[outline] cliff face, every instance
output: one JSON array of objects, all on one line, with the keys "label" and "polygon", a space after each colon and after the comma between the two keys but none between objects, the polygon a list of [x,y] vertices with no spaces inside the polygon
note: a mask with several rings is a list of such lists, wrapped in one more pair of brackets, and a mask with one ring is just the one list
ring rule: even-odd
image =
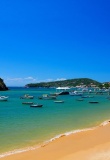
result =
[{"label": "cliff face", "polygon": [[9,89],[8,88],[3,81],[4,80],[0,78],[0,91],[4,91]]}]

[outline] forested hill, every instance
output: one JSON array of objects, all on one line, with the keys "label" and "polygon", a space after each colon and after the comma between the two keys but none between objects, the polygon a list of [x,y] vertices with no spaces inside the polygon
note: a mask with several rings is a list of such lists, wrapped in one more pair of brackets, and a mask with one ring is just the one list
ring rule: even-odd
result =
[{"label": "forested hill", "polygon": [[3,80],[3,79],[0,78],[0,91],[4,91],[9,89],[8,88],[5,84]]},{"label": "forested hill", "polygon": [[35,83],[28,84],[25,86],[30,87],[63,87],[68,86],[69,87],[73,87],[81,85],[84,85],[89,86],[94,85],[99,86],[101,83],[97,81],[87,78],[80,78],[76,79],[71,79],[60,81],[45,82]]}]

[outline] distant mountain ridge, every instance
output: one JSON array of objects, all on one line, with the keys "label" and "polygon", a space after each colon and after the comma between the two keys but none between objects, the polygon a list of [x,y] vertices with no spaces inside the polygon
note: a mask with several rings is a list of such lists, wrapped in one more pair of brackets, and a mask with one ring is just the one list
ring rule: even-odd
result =
[{"label": "distant mountain ridge", "polygon": [[97,81],[87,78],[78,78],[76,79],[71,79],[59,81],[45,82],[36,83],[32,83],[25,85],[28,87],[49,87],[47,88],[52,87],[66,87],[64,86],[73,87],[82,85],[89,86],[95,86],[93,85],[97,86],[101,85],[101,83]]},{"label": "distant mountain ridge", "polygon": [[5,84],[2,78],[0,78],[0,91],[4,91],[8,90],[8,88]]}]

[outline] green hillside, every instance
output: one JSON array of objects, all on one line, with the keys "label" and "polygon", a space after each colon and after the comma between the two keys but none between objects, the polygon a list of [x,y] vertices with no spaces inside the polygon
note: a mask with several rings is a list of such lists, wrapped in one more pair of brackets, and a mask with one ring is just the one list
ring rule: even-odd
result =
[{"label": "green hillside", "polygon": [[99,86],[101,83],[97,81],[87,78],[80,78],[76,79],[71,79],[60,81],[46,82],[34,83],[28,84],[25,86],[32,87],[63,87],[67,86],[70,87],[74,87],[78,85],[84,85],[89,86],[94,85]]}]

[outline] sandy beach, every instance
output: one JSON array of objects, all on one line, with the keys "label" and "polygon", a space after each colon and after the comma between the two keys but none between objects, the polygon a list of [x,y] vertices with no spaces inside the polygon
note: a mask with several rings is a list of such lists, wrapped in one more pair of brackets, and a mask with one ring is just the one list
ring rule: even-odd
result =
[{"label": "sandy beach", "polygon": [[110,160],[110,124],[109,122],[106,126],[104,123],[94,129],[80,132],[78,133],[72,134],[68,136],[63,136],[60,138],[53,141],[48,144],[41,147],[37,149],[24,152],[15,154],[1,158],[3,160],[39,160],[74,160],[72,159],[79,160]]}]

